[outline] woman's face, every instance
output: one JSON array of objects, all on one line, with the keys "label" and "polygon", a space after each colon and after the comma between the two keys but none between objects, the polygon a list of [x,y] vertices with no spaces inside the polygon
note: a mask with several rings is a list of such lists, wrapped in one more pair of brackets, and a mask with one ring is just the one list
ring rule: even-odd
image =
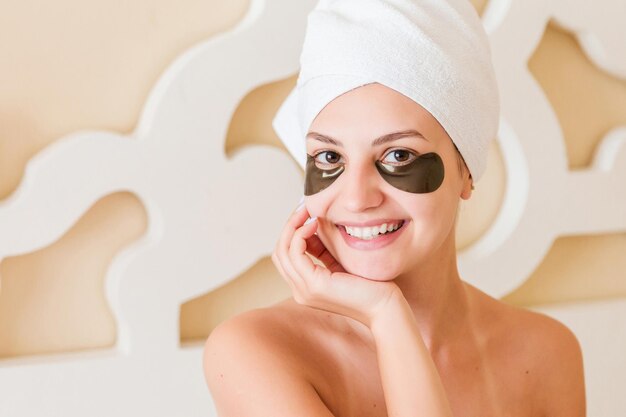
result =
[{"label": "woman's face", "polygon": [[[421,106],[398,92],[375,82],[350,91],[334,99],[319,113],[310,126],[306,141],[307,154],[314,157],[318,168],[331,169],[344,166],[343,172],[326,188],[305,197],[305,203],[310,215],[318,217],[318,236],[332,255],[351,273],[374,280],[385,281],[391,280],[430,259],[444,242],[454,242],[449,236],[454,230],[455,217],[460,197],[466,199],[471,195],[471,181],[467,169],[463,166],[463,174],[459,173],[456,151],[450,138],[435,118]],[[377,170],[375,162],[380,161],[396,165],[412,161],[417,156],[432,152],[438,154],[442,159],[445,172],[443,182],[434,192],[416,193],[401,190],[388,183]],[[367,228],[353,229],[359,225],[401,224],[396,231],[367,240],[362,236],[368,233]],[[394,140],[372,146],[372,141],[385,135],[410,130],[420,133],[400,135]],[[348,236],[347,224],[353,234],[361,234],[361,238]],[[334,139],[335,145],[323,137]]]}]

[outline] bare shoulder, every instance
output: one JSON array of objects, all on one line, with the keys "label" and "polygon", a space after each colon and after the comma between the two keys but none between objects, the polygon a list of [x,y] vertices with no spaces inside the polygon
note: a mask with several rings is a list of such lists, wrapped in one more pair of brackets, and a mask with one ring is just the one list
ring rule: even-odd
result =
[{"label": "bare shoulder", "polygon": [[483,298],[484,310],[494,321],[493,334],[497,335],[493,339],[503,363],[503,368],[509,367],[509,378],[516,378],[519,374],[519,381],[527,381],[528,393],[532,398],[538,415],[548,417],[570,416],[581,417],[586,416],[586,406],[582,350],[579,342],[573,331],[563,323],[545,314],[504,303],[483,293],[479,298]]},{"label": "bare shoulder", "polygon": [[528,348],[527,357],[532,358],[537,383],[536,398],[541,407],[544,416],[549,417],[569,416],[582,417],[586,416],[586,404],[582,348],[574,332],[560,321],[541,313],[519,308],[518,314],[525,330],[524,342]]},{"label": "bare shoulder", "polygon": [[307,368],[302,366],[301,355],[298,350],[299,341],[296,320],[281,314],[283,308],[278,305],[268,308],[251,310],[233,317],[220,324],[212,331],[205,344],[203,355],[203,365],[206,382],[220,417],[243,416],[291,416],[296,415],[333,417],[307,376]]}]

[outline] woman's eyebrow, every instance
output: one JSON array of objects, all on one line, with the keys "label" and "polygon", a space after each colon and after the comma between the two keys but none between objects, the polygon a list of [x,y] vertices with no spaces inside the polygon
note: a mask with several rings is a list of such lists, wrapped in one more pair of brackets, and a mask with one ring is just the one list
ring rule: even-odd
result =
[{"label": "woman's eyebrow", "polygon": [[[386,134],[372,141],[372,146],[378,146],[388,142],[394,141],[406,137],[416,137],[429,141],[421,133],[413,129],[409,129],[411,130],[407,130]],[[311,131],[306,136],[307,139],[314,139],[322,142],[331,144],[337,146],[343,147],[342,142],[325,135],[321,134],[317,132]]]}]

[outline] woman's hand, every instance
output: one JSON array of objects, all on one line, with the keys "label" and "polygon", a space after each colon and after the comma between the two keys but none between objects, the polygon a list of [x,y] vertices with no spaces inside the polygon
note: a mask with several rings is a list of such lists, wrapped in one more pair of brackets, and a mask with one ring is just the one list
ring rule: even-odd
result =
[{"label": "woman's hand", "polygon": [[[304,225],[309,214],[303,203],[289,218],[272,255],[272,261],[291,288],[296,302],[314,308],[340,314],[357,320],[369,327],[377,313],[388,303],[395,301],[394,297],[402,293],[394,282],[380,282],[347,273],[328,251],[315,233],[318,224],[316,220]],[[320,260],[325,266],[317,265],[307,256],[305,251]]]}]

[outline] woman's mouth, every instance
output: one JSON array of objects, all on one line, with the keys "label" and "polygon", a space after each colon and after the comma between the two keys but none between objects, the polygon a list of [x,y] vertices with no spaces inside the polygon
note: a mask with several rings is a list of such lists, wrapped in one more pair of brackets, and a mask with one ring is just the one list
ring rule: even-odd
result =
[{"label": "woman's mouth", "polygon": [[364,250],[377,249],[387,245],[394,241],[404,230],[405,220],[399,220],[397,221],[389,222],[374,226],[366,227],[360,227],[337,225],[343,238],[349,246],[357,249]]},{"label": "woman's mouth", "polygon": [[403,224],[405,220],[401,220],[391,223],[384,223],[380,225],[371,227],[358,227],[342,226],[350,236],[365,240],[369,240],[374,239],[381,235],[392,233],[399,229]]}]

